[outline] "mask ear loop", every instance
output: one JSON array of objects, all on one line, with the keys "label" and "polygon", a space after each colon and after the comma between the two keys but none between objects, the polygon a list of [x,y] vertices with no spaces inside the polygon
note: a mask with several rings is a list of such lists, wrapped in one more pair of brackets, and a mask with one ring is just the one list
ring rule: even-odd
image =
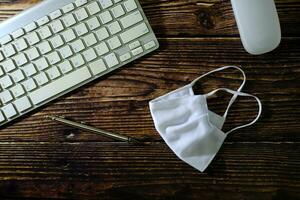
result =
[{"label": "mask ear loop", "polygon": [[[229,68],[233,68],[238,70],[242,73],[243,77],[243,81],[239,88],[237,90],[239,93],[242,90],[246,82],[246,76],[244,72],[240,67],[234,66],[225,66],[211,71],[207,73],[202,75],[191,82],[191,86],[194,86],[196,83],[197,82],[204,77],[209,75],[213,73],[228,69]],[[231,99],[224,114],[223,115],[224,118],[226,119],[227,116],[230,108],[235,101],[238,96],[239,95],[234,94],[234,95]]]},{"label": "mask ear loop", "polygon": [[253,125],[258,120],[261,115],[262,109],[262,104],[258,97],[245,93],[237,91],[235,91],[225,88],[219,88],[205,95],[207,97],[208,97],[218,92],[219,91],[224,91],[233,94],[235,96],[242,96],[251,97],[255,99],[257,101],[258,105],[259,108],[258,113],[255,119],[251,122],[247,124],[240,126],[237,127],[227,132],[226,134],[228,134],[239,129],[247,127]]}]

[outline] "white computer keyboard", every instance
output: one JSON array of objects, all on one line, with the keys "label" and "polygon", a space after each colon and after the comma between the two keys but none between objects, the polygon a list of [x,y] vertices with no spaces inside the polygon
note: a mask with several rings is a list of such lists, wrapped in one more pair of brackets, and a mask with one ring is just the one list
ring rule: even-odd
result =
[{"label": "white computer keyboard", "polygon": [[158,42],[137,0],[48,0],[36,6],[5,22],[0,25],[0,108],[0,124],[2,125],[66,93],[85,84],[158,48]]}]

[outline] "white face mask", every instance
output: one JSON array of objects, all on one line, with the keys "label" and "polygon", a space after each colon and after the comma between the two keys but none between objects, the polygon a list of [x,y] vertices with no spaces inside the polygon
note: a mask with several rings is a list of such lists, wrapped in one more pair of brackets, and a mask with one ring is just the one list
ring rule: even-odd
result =
[{"label": "white face mask", "polygon": [[[252,95],[240,92],[244,85],[246,80],[245,74],[240,68],[233,66],[227,66],[212,71],[199,77],[190,84],[169,93],[163,96],[153,100],[149,103],[152,116],[156,129],[167,144],[180,159],[202,172],[205,170],[213,159],[223,143],[227,135],[233,131],[252,125],[257,121],[261,114],[262,106],[260,100],[256,97]],[[245,79],[237,91],[229,90],[231,89],[221,88],[204,95],[195,95],[193,89],[194,84],[200,79],[212,73],[223,70],[229,68],[235,68],[242,72]],[[258,103],[259,109],[258,114],[255,120],[248,124],[237,127],[225,133],[221,130],[225,121],[228,111],[238,96],[254,97]],[[207,103],[207,98],[219,91],[224,91],[233,94],[226,111],[224,115],[221,116],[209,110]]]}]

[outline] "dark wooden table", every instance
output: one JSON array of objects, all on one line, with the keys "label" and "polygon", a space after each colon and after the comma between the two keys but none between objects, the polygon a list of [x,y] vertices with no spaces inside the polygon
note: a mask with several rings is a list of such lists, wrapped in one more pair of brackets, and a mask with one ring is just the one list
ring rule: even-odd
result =
[{"label": "dark wooden table", "polygon": [[[300,70],[300,0],[276,0],[282,27],[283,38],[280,47],[271,53],[259,56],[251,56],[244,51],[239,38],[238,32],[229,0],[141,0],[142,5],[159,39],[161,46],[159,50],[65,96],[26,116],[0,131],[0,198],[27,198],[98,199],[220,199],[300,199],[300,94],[299,88]],[[262,117],[254,126],[238,131],[230,135],[217,156],[205,172],[201,173],[179,160],[164,143],[154,128],[148,107],[150,100],[188,83],[199,75],[225,65],[242,65],[247,75],[248,80],[244,91],[257,95],[262,101],[264,108]],[[54,123],[43,117],[46,115],[63,115],[78,121],[83,121],[100,128],[140,138],[147,136],[152,139],[148,146],[132,146]],[[241,98],[234,106],[226,123],[225,130],[250,121],[255,116],[257,108],[253,99]],[[237,88],[242,79],[239,73],[233,70],[213,75],[201,83],[203,92],[219,87]],[[0,0],[0,19],[4,20],[37,3],[37,0]],[[219,113],[223,112],[229,96],[223,94],[209,101],[210,108]]]}]

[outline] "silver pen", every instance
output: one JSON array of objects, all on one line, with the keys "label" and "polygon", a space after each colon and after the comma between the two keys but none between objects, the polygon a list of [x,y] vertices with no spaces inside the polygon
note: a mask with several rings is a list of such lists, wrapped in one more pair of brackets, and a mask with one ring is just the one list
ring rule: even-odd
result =
[{"label": "silver pen", "polygon": [[98,134],[104,136],[120,141],[131,143],[135,143],[136,144],[140,143],[139,141],[131,137],[125,136],[118,134],[110,132],[96,128],[86,125],[82,123],[78,123],[70,120],[68,120],[62,117],[50,116],[45,116],[48,118],[54,121],[56,121],[72,127],[74,127],[83,130]]}]

